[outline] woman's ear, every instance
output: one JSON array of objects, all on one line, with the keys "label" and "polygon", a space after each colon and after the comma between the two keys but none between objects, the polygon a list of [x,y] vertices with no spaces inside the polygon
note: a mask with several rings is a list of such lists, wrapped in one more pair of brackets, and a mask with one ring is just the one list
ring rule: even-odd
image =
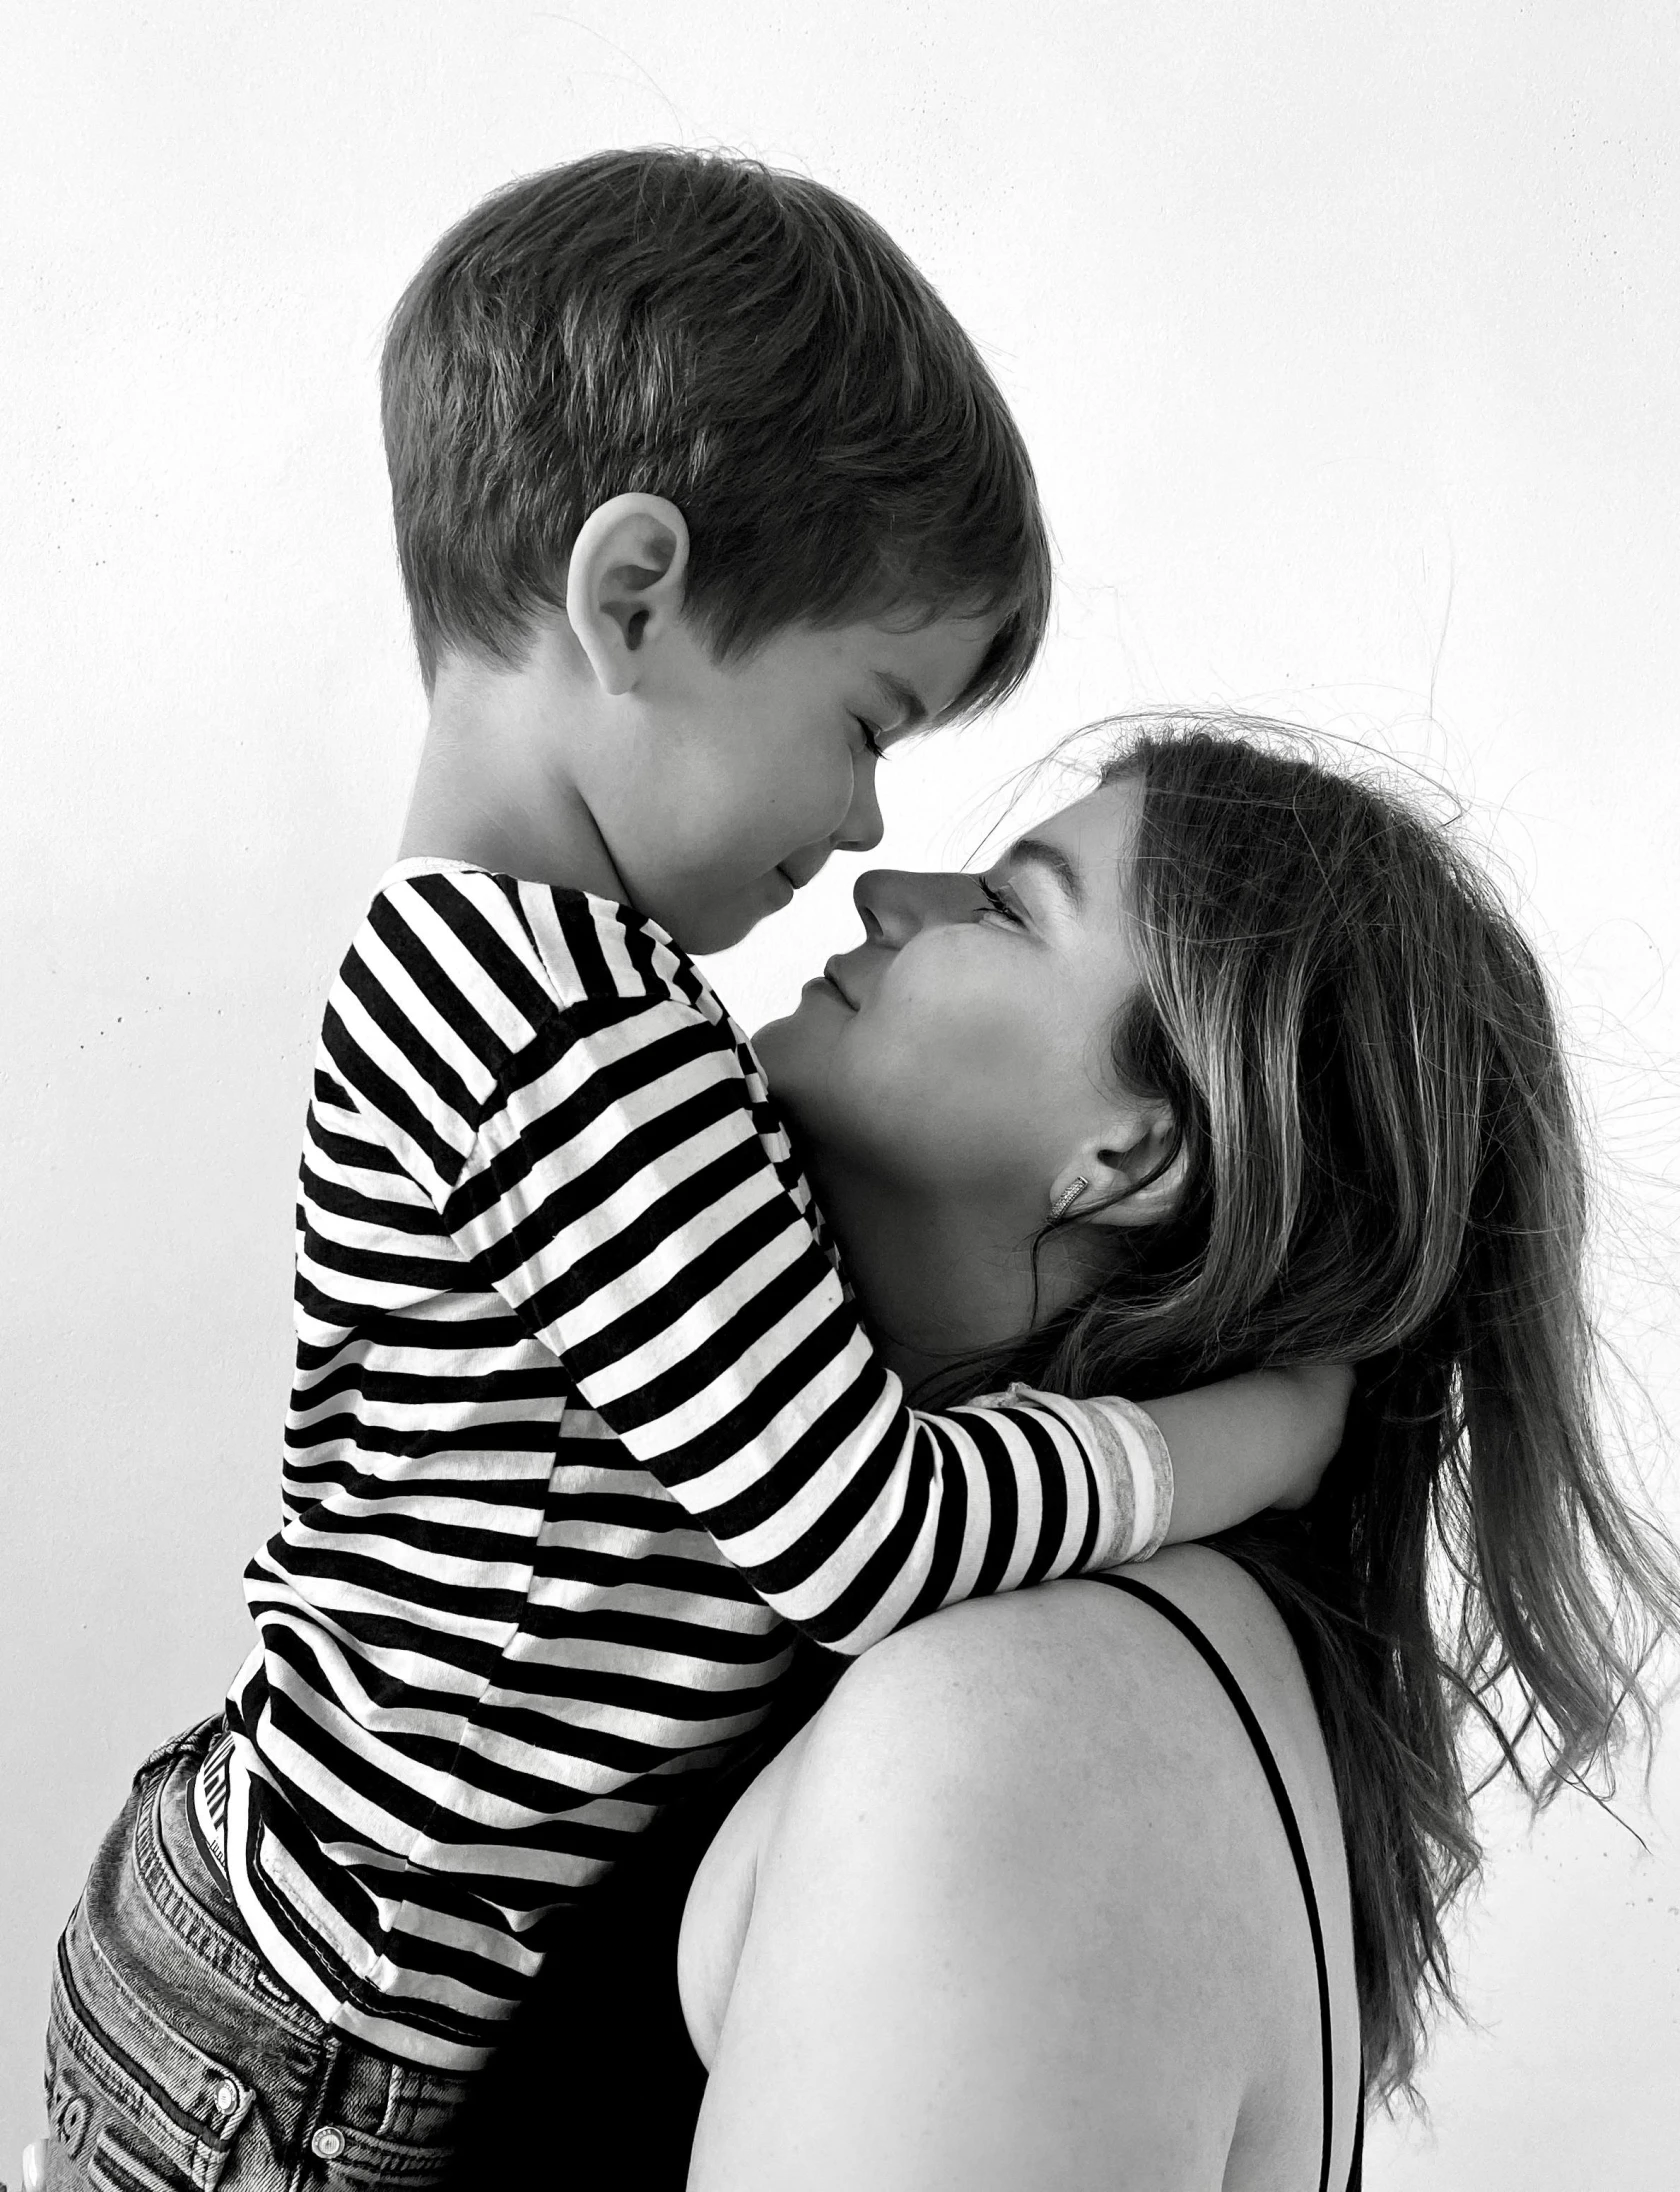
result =
[{"label": "woman's ear", "polygon": [[640,493],[616,495],[592,511],[580,530],[569,559],[566,599],[567,620],[603,691],[616,696],[632,690],[642,677],[650,651],[681,614],[685,595],[690,534],[680,510],[665,498]]},{"label": "woman's ear", "polygon": [[1163,1099],[1147,1099],[1128,1105],[1125,1115],[1083,1142],[1050,1185],[1049,1210],[1057,1220],[1130,1228],[1157,1223],[1171,1215],[1183,1191],[1188,1159],[1171,1108]]}]

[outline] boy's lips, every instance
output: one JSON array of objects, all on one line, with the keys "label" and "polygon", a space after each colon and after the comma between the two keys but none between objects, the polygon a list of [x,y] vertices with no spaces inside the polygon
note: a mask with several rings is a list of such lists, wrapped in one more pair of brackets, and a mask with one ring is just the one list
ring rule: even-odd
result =
[{"label": "boy's lips", "polygon": [[843,985],[835,972],[835,961],[831,959],[826,965],[820,978],[821,983],[833,990],[848,1009],[855,1012],[858,1008],[856,1001]]},{"label": "boy's lips", "polygon": [[829,855],[827,847],[819,847],[794,854],[786,861],[777,865],[777,871],[795,892],[806,887],[826,865]]}]

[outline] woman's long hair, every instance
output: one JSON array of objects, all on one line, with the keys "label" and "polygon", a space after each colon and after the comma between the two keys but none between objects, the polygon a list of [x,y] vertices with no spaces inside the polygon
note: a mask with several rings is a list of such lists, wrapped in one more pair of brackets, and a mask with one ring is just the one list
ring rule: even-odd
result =
[{"label": "woman's long hair", "polygon": [[1288,727],[1223,718],[1128,719],[1103,781],[1133,777],[1142,787],[1133,908],[1142,976],[1114,1031],[1114,1061],[1127,1085],[1171,1100],[1186,1161],[1183,1201],[1159,1229],[1119,1234],[1127,1261],[1112,1280],[988,1368],[1070,1392],[1160,1393],[1264,1364],[1353,1359],[1363,1368],[1343,1447],[1311,1507],[1220,1541],[1266,1585],[1289,1621],[1315,1691],[1338,1789],[1350,1871],[1367,2076],[1379,2092],[1409,2086],[1431,2007],[1453,1996],[1442,1914],[1479,1871],[1463,1736],[1477,1722],[1538,1803],[1611,1759],[1629,1724],[1653,1730],[1641,1676],[1680,1603],[1665,1538],[1636,1518],[1605,1467],[1595,1402],[1596,1346],[1584,1288],[1589,1183],[1577,1110],[1548,983],[1478,864],[1401,798],[1323,766]]}]

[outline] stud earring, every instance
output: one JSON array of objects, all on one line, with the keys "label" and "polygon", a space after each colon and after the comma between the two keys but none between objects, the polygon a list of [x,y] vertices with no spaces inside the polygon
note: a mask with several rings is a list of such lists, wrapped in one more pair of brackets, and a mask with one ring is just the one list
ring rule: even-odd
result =
[{"label": "stud earring", "polygon": [[1071,1184],[1051,1205],[1049,1215],[1051,1224],[1060,1221],[1071,1206],[1091,1183],[1083,1177],[1078,1177]]}]

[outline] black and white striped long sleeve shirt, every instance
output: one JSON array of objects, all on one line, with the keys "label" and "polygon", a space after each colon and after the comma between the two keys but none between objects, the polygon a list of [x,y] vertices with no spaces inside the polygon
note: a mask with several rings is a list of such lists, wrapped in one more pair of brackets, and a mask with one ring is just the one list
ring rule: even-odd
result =
[{"label": "black and white striped long sleeve shirt", "polygon": [[1160,1541],[1171,1499],[1164,1445],[1140,1410],[1022,1393],[936,1415],[915,1414],[861,1332],[753,1053],[695,966],[657,928],[621,906],[431,858],[399,864],[376,896],[327,1003],[301,1173],[296,1285],[297,1368],[286,1436],[283,1524],[246,1570],[258,1641],[229,1693],[228,1733],[200,1774],[196,1811],[265,1960],[328,2023],[407,2061],[466,2070],[481,2063],[536,1971],[535,1922],[585,1891],[665,1801],[737,1753],[763,1717],[798,1628],[848,1654],[946,1602],[1139,1556]]}]

